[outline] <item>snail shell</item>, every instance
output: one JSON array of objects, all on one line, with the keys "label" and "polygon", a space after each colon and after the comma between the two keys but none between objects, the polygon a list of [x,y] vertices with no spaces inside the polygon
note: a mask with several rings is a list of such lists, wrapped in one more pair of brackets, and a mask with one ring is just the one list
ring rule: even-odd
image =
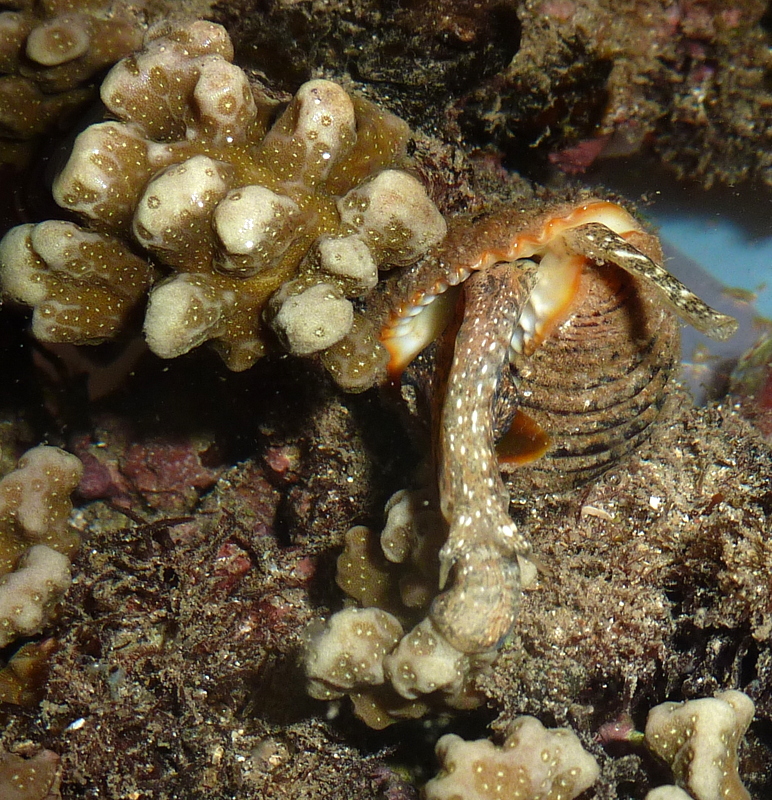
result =
[{"label": "snail shell", "polygon": [[[611,264],[588,264],[583,271],[571,315],[529,356],[518,355],[514,361],[518,407],[550,435],[550,445],[543,457],[528,466],[518,468],[517,485],[539,490],[558,490],[590,480],[639,445],[647,436],[667,405],[668,387],[680,359],[680,335],[678,321],[662,303],[659,294],[638,278]],[[502,469],[509,473],[515,468],[503,460]]]}]

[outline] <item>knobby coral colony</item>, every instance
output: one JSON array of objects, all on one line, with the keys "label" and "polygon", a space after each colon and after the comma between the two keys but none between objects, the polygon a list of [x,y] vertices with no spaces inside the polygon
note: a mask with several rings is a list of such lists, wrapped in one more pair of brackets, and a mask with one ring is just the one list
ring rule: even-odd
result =
[{"label": "knobby coral colony", "polygon": [[752,700],[744,693],[734,690],[717,693],[715,697],[690,700],[684,703],[666,702],[649,711],[645,732],[645,742],[650,749],[671,767],[676,783],[697,800],[750,800],[750,795],[741,782],[738,770],[738,746],[753,718],[755,708]]},{"label": "knobby coral colony", "polygon": [[[473,800],[572,800],[591,786],[598,778],[600,770],[594,758],[584,750],[577,736],[568,729],[547,730],[534,717],[522,716],[515,719],[509,727],[502,747],[495,747],[489,740],[465,741],[452,733],[441,737],[435,746],[441,773],[426,784],[424,794],[426,800],[462,799]],[[647,747],[671,767],[677,785],[663,786],[648,793],[645,800],[751,800],[740,779],[738,769],[738,745],[753,716],[754,704],[746,694],[730,690],[708,698],[658,705],[650,711],[643,740]]]},{"label": "knobby coral colony", "polygon": [[[26,452],[19,461],[17,468],[0,480],[0,649],[20,637],[35,635],[44,627],[51,611],[70,585],[70,559],[78,547],[79,538],[68,522],[73,507],[69,498],[82,476],[82,464],[76,457],[55,447],[39,446]],[[23,704],[34,699],[35,674],[49,653],[49,646],[45,642],[38,644],[30,643],[22,647],[0,673],[0,702]]]},{"label": "knobby coral colony", "polygon": [[402,168],[410,129],[403,121],[324,79],[305,83],[273,125],[277,105],[232,62],[233,46],[221,25],[200,21],[152,29],[144,51],[118,62],[101,85],[102,100],[114,119],[93,125],[80,134],[53,187],[56,202],[86,220],[87,228],[56,220],[13,228],[0,245],[1,278],[6,295],[34,307],[33,332],[40,340],[88,344],[116,336],[148,292],[144,331],[150,348],[164,359],[181,355],[207,341],[214,342],[228,367],[236,371],[248,368],[272,346],[301,356],[322,353],[325,365],[342,386],[355,392],[373,384],[388,358],[372,327],[349,300],[367,293],[378,282],[378,270],[411,263],[444,237],[447,225],[419,182]]},{"label": "knobby coral colony", "polygon": [[[505,422],[512,422],[504,437],[504,459],[520,465],[547,453],[542,461],[574,483],[595,475],[643,439],[661,411],[678,355],[678,327],[672,312],[717,340],[733,335],[737,322],[710,308],[664,269],[658,240],[616,203],[587,198],[569,203],[543,203],[504,209],[477,220],[453,220],[446,241],[396,283],[394,300],[380,334],[390,353],[389,369],[396,377],[431,340],[440,336],[432,384],[439,504],[447,533],[439,554],[439,584],[444,590],[432,600],[427,616],[400,640],[401,621],[384,610],[376,623],[360,616],[338,626],[336,617],[353,614],[351,608],[334,615],[326,630],[311,633],[306,656],[311,694],[321,698],[351,694],[358,714],[375,728],[426,709],[416,700],[429,693],[458,708],[473,705],[472,677],[487,665],[515,624],[521,586],[521,569],[531,557],[530,544],[508,515],[509,496],[501,476],[495,436]],[[353,530],[342,558],[348,575],[338,580],[347,589],[351,561],[359,561],[360,576],[349,585],[388,580]],[[360,680],[354,667],[357,639],[371,640],[384,664]],[[502,379],[509,379],[512,362],[520,407],[509,421],[496,399]],[[426,533],[424,520],[405,521],[407,549],[420,550],[437,534]],[[393,533],[391,519],[380,542],[388,560]],[[461,286],[461,297],[457,304],[450,289]]]},{"label": "knobby coral colony", "polygon": [[460,797],[466,800],[529,800],[534,797],[549,800],[572,800],[591,786],[597,778],[600,771],[594,758],[584,750],[577,736],[568,729],[547,730],[533,717],[518,717],[509,728],[507,737],[502,747],[497,749],[489,740],[466,742],[451,733],[441,737],[435,749],[442,768],[440,774],[426,784],[425,800],[452,800]]}]

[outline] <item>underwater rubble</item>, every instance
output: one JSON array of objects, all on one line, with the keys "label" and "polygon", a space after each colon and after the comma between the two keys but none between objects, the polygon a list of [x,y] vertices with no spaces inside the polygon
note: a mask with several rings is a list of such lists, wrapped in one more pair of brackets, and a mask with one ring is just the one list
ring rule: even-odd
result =
[{"label": "underwater rubble", "polygon": [[[406,283],[417,305],[433,305],[413,285],[451,250],[437,243],[467,215],[474,235],[505,206],[544,211],[562,197],[572,210],[597,199],[577,179],[598,161],[636,153],[701,186],[748,181],[770,202],[770,9],[757,0],[734,4],[547,0],[393,4],[379,0],[192,3],[168,25],[157,23],[167,5],[157,2],[115,5],[131,42],[93,63],[71,58],[73,103],[93,95],[108,66],[126,56],[124,89],[146,70],[161,88],[180,80],[159,113],[169,130],[154,130],[147,96],[96,125],[91,111],[80,126],[121,132],[150,159],[125,179],[111,172],[109,143],[46,167],[27,160],[40,136],[58,137],[59,111],[26,134],[1,130],[11,184],[0,203],[0,236],[20,224],[2,248],[5,305],[0,312],[6,380],[0,391],[0,542],[8,552],[0,585],[0,623],[20,619],[0,653],[0,794],[18,800],[252,798],[535,800],[761,800],[772,791],[772,480],[768,339],[739,362],[726,395],[701,408],[673,381],[674,352],[649,347],[660,383],[645,422],[588,481],[549,483],[535,466],[505,466],[499,498],[509,523],[532,549],[492,560],[520,575],[499,597],[522,596],[516,620],[491,647],[465,652],[446,645],[431,603],[461,585],[460,615],[477,624],[458,566],[443,564],[444,513],[431,462],[444,374],[465,375],[446,364],[460,319],[400,376],[383,332],[399,315],[388,307]],[[16,26],[18,47],[0,81],[42,81],[48,74],[19,49],[31,30],[102,26],[105,3],[53,0],[39,6],[11,1],[1,23]],[[228,153],[230,130],[197,85],[240,86],[251,121],[237,158]],[[519,382],[506,370],[492,393],[491,429],[499,436],[514,421],[529,375]],[[595,250],[561,232],[542,247],[502,259],[539,265],[569,256],[601,262]],[[152,232],[134,213],[150,186],[167,179],[180,206]],[[638,218],[613,241],[630,258],[658,262],[656,237]],[[215,286],[217,314],[206,292],[168,293],[185,330],[180,346],[152,295],[179,283]],[[243,189],[270,201],[273,216],[253,225],[216,208]],[[25,468],[41,454],[66,458],[69,472],[55,493]],[[127,207],[98,206],[81,179],[111,174],[107,196],[132,195]],[[320,150],[304,149],[328,128],[309,110],[316,101],[345,120]],[[13,606],[24,581],[35,612],[27,624]],[[548,446],[537,403],[530,447]],[[21,523],[25,502],[44,522],[35,533]],[[347,625],[342,646],[324,638],[336,619]],[[250,282],[245,328],[235,294]],[[655,325],[664,338],[677,335],[669,312]],[[61,189],[68,179],[86,205],[76,208]],[[196,173],[179,194],[181,163]],[[633,208],[606,192],[597,203]],[[600,413],[610,431],[619,423],[609,408]],[[276,268],[281,279],[262,283],[262,271]],[[150,352],[139,338],[143,313]],[[467,309],[476,302],[463,277]],[[217,355],[197,346],[214,339]]]}]

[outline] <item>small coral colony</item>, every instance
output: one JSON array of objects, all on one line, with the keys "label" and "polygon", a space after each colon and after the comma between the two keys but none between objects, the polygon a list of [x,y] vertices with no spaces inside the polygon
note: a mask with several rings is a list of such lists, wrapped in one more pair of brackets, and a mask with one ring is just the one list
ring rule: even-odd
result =
[{"label": "small coral colony", "polygon": [[[519,434],[521,462],[541,458],[574,485],[591,478],[647,437],[658,416],[679,358],[676,316],[719,340],[733,334],[735,321],[711,309],[665,270],[658,240],[629,210],[590,195],[514,202],[477,217],[443,216],[406,156],[411,133],[404,121],[329,80],[309,80],[283,105],[233,63],[233,45],[222,26],[202,21],[151,27],[142,47],[129,20],[105,29],[97,13],[79,28],[75,13],[35,24],[22,12],[0,14],[0,30],[27,49],[27,73],[3,78],[2,93],[15,113],[17,132],[36,133],[36,123],[77,100],[77,78],[66,66],[77,60],[85,74],[119,58],[100,87],[106,117],[81,131],[53,181],[53,197],[69,218],[16,226],[0,241],[0,278],[5,298],[32,307],[32,334],[43,342],[98,343],[124,332],[144,312],[143,335],[156,356],[173,359],[209,341],[231,370],[244,371],[269,352],[319,360],[342,390],[358,392],[400,377],[432,342],[432,383],[433,479],[424,491],[400,491],[388,503],[383,532],[351,528],[338,563],[338,583],[350,600],[345,608],[307,630],[303,657],[310,695],[320,699],[351,698],[356,715],[375,729],[440,708],[469,709],[482,702],[474,681],[491,666],[516,621],[521,590],[537,573],[528,540],[511,519],[496,452],[502,383],[514,373],[521,406],[510,428]],[[3,644],[38,631],[70,582],[69,562],[78,542],[67,521],[80,472],[78,460],[54,447],[32,449],[0,484],[1,530],[0,636]],[[547,730],[534,717],[519,717],[502,745],[445,735],[436,746],[442,772],[425,787],[426,798],[573,798],[593,785],[599,768],[570,729]],[[714,698],[656,707],[650,714],[644,741],[673,768],[678,785],[653,790],[649,798],[748,798],[738,776],[736,747],[754,712],[747,696],[731,691]],[[554,407],[565,359],[583,366],[571,409]],[[615,372],[610,353],[626,367]]]}]

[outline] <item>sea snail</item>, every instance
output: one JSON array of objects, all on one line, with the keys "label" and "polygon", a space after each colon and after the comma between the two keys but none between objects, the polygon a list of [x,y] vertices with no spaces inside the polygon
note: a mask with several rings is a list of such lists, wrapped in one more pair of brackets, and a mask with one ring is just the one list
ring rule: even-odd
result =
[{"label": "sea snail", "polygon": [[[528,559],[531,547],[508,515],[509,494],[501,478],[500,460],[506,468],[545,456],[536,464],[554,465],[569,485],[594,476],[645,438],[664,405],[668,383],[678,359],[678,325],[671,312],[716,340],[730,337],[738,327],[735,320],[710,308],[663,267],[659,241],[617,203],[587,198],[576,202],[506,208],[477,220],[455,220],[442,246],[402,278],[397,300],[380,333],[390,354],[390,371],[397,376],[427,344],[442,333],[456,314],[456,327],[450,326],[452,356],[446,359],[443,399],[435,404],[435,445],[440,503],[449,532],[440,556],[440,589],[429,612],[437,628],[452,645],[464,653],[481,653],[498,647],[514,624],[520,593],[519,557]],[[497,453],[495,439],[503,378],[513,387],[517,409]]]}]

